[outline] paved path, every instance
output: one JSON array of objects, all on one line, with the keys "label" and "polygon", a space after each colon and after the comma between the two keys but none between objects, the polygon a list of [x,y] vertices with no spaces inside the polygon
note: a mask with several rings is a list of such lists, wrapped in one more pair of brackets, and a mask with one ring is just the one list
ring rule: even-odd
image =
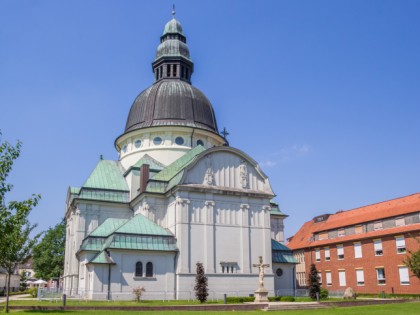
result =
[{"label": "paved path", "polygon": [[[26,298],[30,296],[29,294],[21,294],[19,295],[13,295],[9,296],[9,300],[16,300],[22,298]],[[0,297],[0,303],[4,303],[6,301],[6,297]]]}]

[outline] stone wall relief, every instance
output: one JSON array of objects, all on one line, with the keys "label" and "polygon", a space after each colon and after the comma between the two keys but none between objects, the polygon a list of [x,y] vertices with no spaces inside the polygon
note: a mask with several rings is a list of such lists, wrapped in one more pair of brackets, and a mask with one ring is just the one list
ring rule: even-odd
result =
[{"label": "stone wall relief", "polygon": [[247,188],[248,186],[248,172],[247,167],[244,161],[243,160],[241,164],[239,167],[239,172],[240,184],[243,189]]},{"label": "stone wall relief", "polygon": [[204,178],[204,184],[207,185],[214,185],[214,172],[212,166],[212,159],[211,155],[207,155],[206,158],[205,164],[206,166],[206,170]]}]

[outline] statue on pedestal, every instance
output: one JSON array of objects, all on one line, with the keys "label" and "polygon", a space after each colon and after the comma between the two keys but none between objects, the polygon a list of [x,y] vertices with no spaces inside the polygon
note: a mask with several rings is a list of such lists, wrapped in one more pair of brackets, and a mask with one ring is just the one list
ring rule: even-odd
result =
[{"label": "statue on pedestal", "polygon": [[266,302],[268,301],[267,294],[268,296],[268,292],[264,287],[264,268],[267,268],[271,266],[268,264],[264,264],[263,261],[262,256],[259,256],[259,263],[257,264],[253,264],[253,267],[257,267],[259,270],[259,286],[257,290],[255,292],[255,298],[254,302]]}]

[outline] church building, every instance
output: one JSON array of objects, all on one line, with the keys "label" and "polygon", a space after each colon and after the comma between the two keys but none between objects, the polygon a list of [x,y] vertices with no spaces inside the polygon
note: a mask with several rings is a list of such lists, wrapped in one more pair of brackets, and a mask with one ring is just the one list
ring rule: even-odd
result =
[{"label": "church building", "polygon": [[119,156],[118,160],[100,160],[82,187],[69,187],[66,203],[66,239],[64,277],[64,291],[70,296],[79,296],[89,299],[133,299],[132,288],[145,287],[144,299],[194,299],[194,286],[197,262],[201,262],[208,277],[209,298],[220,298],[223,294],[247,296],[258,288],[258,268],[253,266],[261,256],[264,263],[271,264],[265,271],[264,285],[271,296],[293,290],[295,285],[295,261],[290,250],[284,245],[283,220],[287,217],[272,200],[275,195],[267,177],[254,160],[241,150],[231,147],[225,137],[219,133],[213,108],[207,97],[191,83],[194,67],[181,23],[173,18],[165,25],[152,67],[154,76],[154,83],[138,95],[130,109],[124,131],[114,142]]}]

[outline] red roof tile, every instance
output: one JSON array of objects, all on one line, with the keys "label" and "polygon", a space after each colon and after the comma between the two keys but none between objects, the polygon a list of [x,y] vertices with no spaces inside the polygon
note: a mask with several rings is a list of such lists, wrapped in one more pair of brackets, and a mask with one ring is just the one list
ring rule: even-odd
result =
[{"label": "red roof tile", "polygon": [[337,213],[329,216],[327,220],[315,223],[313,220],[306,222],[301,228],[293,237],[287,246],[292,249],[296,249],[334,243],[340,243],[344,241],[381,236],[381,235],[396,234],[416,230],[420,230],[420,224],[415,224],[406,226],[380,230],[361,234],[357,234],[325,240],[317,241],[312,240],[313,234],[322,231],[332,230],[341,227],[349,226],[358,224],[411,213],[420,211],[420,193],[411,195],[354,209]]}]

